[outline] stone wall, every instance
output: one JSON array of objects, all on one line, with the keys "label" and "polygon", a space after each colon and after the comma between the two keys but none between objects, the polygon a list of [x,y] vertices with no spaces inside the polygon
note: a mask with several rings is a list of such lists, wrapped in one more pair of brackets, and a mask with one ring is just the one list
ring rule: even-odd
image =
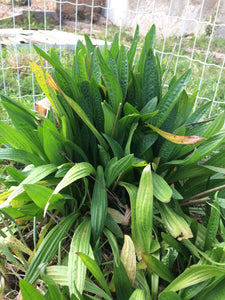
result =
[{"label": "stone wall", "polygon": [[[114,24],[128,27],[135,28],[137,23],[139,24],[141,33],[145,34],[153,23],[156,24],[157,31],[163,35],[183,35],[193,33],[195,34],[199,32],[203,33],[207,25],[204,23],[211,20],[214,21],[215,16],[218,3],[218,0],[206,0],[202,10],[202,0],[189,0],[189,6],[187,0],[139,0],[139,5],[137,8],[137,0],[107,0],[106,3],[109,8],[109,18]],[[217,25],[225,23],[225,1],[221,1],[217,20],[216,21]],[[225,37],[225,26],[215,26],[215,34]]]}]

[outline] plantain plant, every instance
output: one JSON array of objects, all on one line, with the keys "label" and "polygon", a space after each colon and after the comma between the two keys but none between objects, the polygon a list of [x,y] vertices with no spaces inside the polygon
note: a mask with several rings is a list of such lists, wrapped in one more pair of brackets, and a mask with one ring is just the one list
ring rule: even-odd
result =
[{"label": "plantain plant", "polygon": [[[224,238],[224,186],[225,160],[223,144],[225,139],[224,122],[224,113],[208,120],[206,116],[210,104],[206,103],[194,111],[196,93],[189,95],[186,88],[192,72],[188,69],[179,79],[175,77],[168,83],[154,49],[156,34],[154,25],[147,34],[141,51],[137,50],[139,31],[138,25],[130,49],[120,44],[117,33],[110,46],[106,43],[103,49],[94,46],[89,37],[85,34],[85,45],[79,41],[76,46],[72,68],[63,66],[52,48],[49,54],[34,45],[35,49],[40,56],[40,64],[30,61],[30,65],[41,88],[51,105],[46,118],[1,94],[1,102],[12,121],[12,127],[0,121],[1,143],[0,158],[20,163],[21,168],[7,167],[7,176],[0,177],[7,190],[0,195],[2,221],[5,217],[12,222],[12,227],[7,225],[1,233],[1,253],[25,275],[20,287],[23,298],[40,297],[31,285],[42,279],[44,298],[48,299],[69,297],[73,299],[92,299],[96,296],[107,299],[201,299],[217,291],[219,296],[223,294],[224,268],[223,242]],[[27,245],[20,226],[30,227],[33,219],[33,246]],[[38,239],[36,226],[40,225],[44,215],[46,228]],[[52,66],[52,75],[44,69],[43,58]],[[49,265],[58,253],[58,264]],[[7,266],[3,266],[3,274],[7,273]],[[26,260],[23,253],[30,257]]]}]

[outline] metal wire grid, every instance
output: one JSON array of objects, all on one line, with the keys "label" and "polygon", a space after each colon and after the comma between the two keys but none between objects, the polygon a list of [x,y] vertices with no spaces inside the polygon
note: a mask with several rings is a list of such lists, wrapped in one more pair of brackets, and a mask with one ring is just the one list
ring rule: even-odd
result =
[{"label": "metal wire grid", "polygon": [[[167,18],[166,25],[164,29],[164,36],[162,48],[156,50],[161,56],[160,60],[163,61],[164,56],[173,56],[176,60],[174,70],[174,74],[176,74],[179,67],[179,61],[182,59],[188,60],[190,68],[195,62],[203,66],[203,67],[198,88],[198,94],[196,99],[195,108],[197,105],[198,101],[211,101],[210,116],[213,112],[213,108],[215,104],[225,103],[225,102],[217,100],[218,91],[221,86],[225,67],[225,49],[222,49],[224,55],[223,60],[221,65],[208,62],[209,57],[212,53],[210,50],[216,27],[221,26],[219,27],[225,26],[225,24],[218,24],[217,21],[218,14],[221,6],[222,0],[218,0],[215,16],[213,21],[206,21],[202,20],[202,16],[203,8],[205,4],[205,0],[202,0],[200,13],[198,19],[192,19],[187,17],[190,1],[191,0],[186,0],[186,11],[184,17],[171,15],[172,5],[177,0],[171,0],[170,3],[168,14],[164,15],[155,11],[156,0],[153,1],[153,8],[151,12],[143,11],[140,7],[140,0],[137,0],[135,10],[126,9],[126,12],[134,14],[135,18],[135,28],[138,21],[138,14],[148,14],[151,19],[151,23],[154,23],[155,17],[163,16]],[[166,43],[169,38],[168,34],[169,22],[171,18],[183,21],[182,32],[179,38],[178,49],[177,53],[169,52],[165,52]],[[67,3],[76,7],[74,16],[75,24],[74,34],[77,35],[78,29],[78,6],[85,6],[91,8],[91,16],[89,33],[91,38],[93,33],[93,16],[94,8],[100,7],[94,5],[94,0],[92,0],[92,6],[84,3],[79,3],[78,0],[73,3],[69,1],[54,1],[59,4],[59,30],[62,31],[62,4]],[[200,24],[211,26],[212,30],[208,43],[204,59],[195,59],[194,55],[196,51],[196,44],[200,34],[199,31]],[[18,59],[18,46],[15,42],[14,46],[15,50],[16,69],[16,75],[15,80],[17,80],[18,92],[16,96],[12,97],[20,100],[23,98],[32,97],[33,102],[41,95],[36,93],[34,83],[34,78],[33,73],[31,77],[32,95],[25,95],[21,93],[20,69],[30,66],[19,66]],[[218,74],[218,78],[214,85],[214,95],[211,99],[206,97],[201,97],[201,90],[204,81],[209,79],[204,77],[205,73],[206,67],[213,67],[216,74]],[[181,54],[183,38],[187,22],[195,22],[196,26],[195,37],[191,54],[191,56]],[[0,42],[0,58],[1,62],[0,66],[2,74],[3,86],[4,93],[7,94],[7,83],[5,77],[5,72],[10,69],[15,69],[12,67],[6,67],[4,63],[3,52],[2,47]],[[108,29],[110,25],[109,18],[109,12],[111,8],[111,3],[113,0],[107,0],[107,6],[102,8],[105,12],[106,21],[104,29],[106,39],[108,35]],[[47,0],[42,0],[44,5],[44,30],[47,30],[46,5]],[[12,0],[13,24],[14,29],[16,28],[15,9],[15,5],[14,0]],[[31,14],[30,16],[31,5],[30,0],[28,0],[28,17],[29,29],[31,29]],[[121,41],[121,35],[123,31],[123,21],[121,20],[119,27],[119,38]],[[32,59],[32,45],[30,40],[29,45],[30,59]],[[62,53],[62,45],[58,45],[60,49],[60,57]],[[46,43],[43,48],[47,50],[48,46]],[[45,66],[48,68],[47,61]]]}]

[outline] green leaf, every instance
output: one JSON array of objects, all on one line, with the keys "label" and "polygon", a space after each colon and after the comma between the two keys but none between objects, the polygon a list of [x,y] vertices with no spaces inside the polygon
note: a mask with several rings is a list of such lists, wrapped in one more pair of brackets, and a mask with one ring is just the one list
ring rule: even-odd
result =
[{"label": "green leaf", "polygon": [[122,238],[123,238],[123,233],[120,227],[116,222],[111,216],[110,214],[107,214],[107,217],[105,221],[105,227],[107,227],[113,234],[114,232],[114,235],[119,237]]},{"label": "green leaf", "polygon": [[134,161],[134,157],[133,154],[130,154],[118,160],[116,159],[112,159],[108,164],[105,170],[106,186],[107,188],[111,186],[111,185],[118,176],[122,173],[126,171],[132,166]]},{"label": "green leaf", "polygon": [[123,157],[124,155],[123,149],[122,148],[120,144],[115,140],[111,137],[105,134],[103,134],[104,138],[106,139],[109,144],[110,148],[111,147],[114,157],[117,157],[119,159]]},{"label": "green leaf", "polygon": [[83,253],[78,253],[78,255],[82,260],[88,269],[100,284],[104,289],[109,296],[111,296],[110,289],[109,291],[108,285],[101,270],[96,262],[88,256]]},{"label": "green leaf", "polygon": [[146,56],[148,54],[149,50],[153,50],[154,48],[155,41],[156,35],[156,30],[155,25],[152,25],[152,26],[146,35],[144,45],[142,49],[140,57],[138,67],[139,72],[140,70],[140,74],[143,74],[143,72]]},{"label": "green leaf", "polygon": [[[217,282],[215,279],[211,284],[211,285],[206,286],[201,292],[202,293],[197,294],[195,298],[193,299],[198,300],[207,300],[214,299],[223,300],[225,291],[225,279],[221,280],[224,276],[220,276],[220,277]],[[218,282],[219,280],[219,284]]]},{"label": "green leaf", "polygon": [[132,43],[129,50],[127,54],[128,58],[129,71],[131,72],[133,67],[133,62],[137,46],[139,37],[139,27],[137,24],[135,32],[132,42]]},{"label": "green leaf", "polygon": [[187,70],[169,89],[167,93],[164,96],[157,107],[158,113],[153,119],[153,125],[159,128],[164,122],[172,109],[178,100],[182,92],[185,88],[189,80],[191,75],[191,71]]},{"label": "green leaf", "polygon": [[142,173],[137,194],[136,203],[136,222],[137,230],[143,251],[150,254],[150,249],[152,237],[153,212],[153,185],[151,167],[149,164],[144,169]]},{"label": "green leaf", "polygon": [[[63,202],[63,196],[59,194],[54,194],[51,198],[52,192],[53,194],[53,190],[44,186],[39,185],[35,184],[24,184],[24,189],[28,195],[37,206],[44,210],[45,207],[49,198],[51,197],[50,203],[49,209],[59,209],[60,211],[64,211],[63,207],[65,202],[64,200]],[[60,200],[61,199],[60,203],[56,203]]]},{"label": "green leaf", "polygon": [[136,289],[132,294],[129,299],[130,300],[144,300],[146,299],[145,292],[144,290],[140,289]]},{"label": "green leaf", "polygon": [[90,245],[91,225],[90,220],[86,218],[76,229],[73,236],[70,246],[69,256],[68,261],[68,279],[70,295],[75,294],[79,299],[78,291],[81,295],[83,293],[86,275],[86,267],[82,260],[77,254],[77,252],[81,252],[88,255]]},{"label": "green leaf", "polygon": [[53,266],[48,266],[46,269],[46,275],[54,280],[55,283],[62,286],[68,286],[68,266],[58,265],[51,265]]},{"label": "green leaf", "polygon": [[79,99],[80,93],[77,86],[76,82],[74,81],[70,75],[58,62],[58,60],[56,60],[48,55],[47,53],[38,47],[34,44],[33,45],[33,46],[38,54],[40,55],[52,65],[56,70],[64,79],[67,83],[70,89],[70,93],[72,97],[73,96],[74,99]]},{"label": "green leaf", "polygon": [[114,264],[114,279],[116,291],[117,300],[120,300],[129,299],[132,293],[132,289],[131,284],[129,280],[128,276],[122,262],[119,259],[119,263],[118,265],[115,261]]},{"label": "green leaf", "polygon": [[105,224],[105,222],[107,215],[107,210],[108,204],[107,193],[106,189],[105,184],[104,174],[102,166],[98,166],[97,170],[96,179],[93,191],[91,205],[91,225],[92,235],[94,243],[96,243],[102,232]]},{"label": "green leaf", "polygon": [[31,283],[34,283],[37,278],[39,277],[40,271],[38,268],[39,265],[43,263],[48,263],[52,260],[56,253],[58,249],[60,242],[64,240],[67,235],[67,231],[68,232],[79,215],[78,213],[72,213],[66,217],[56,225],[51,230],[46,236],[42,242],[31,262],[25,276],[25,280]]},{"label": "green leaf", "polygon": [[44,120],[43,129],[43,144],[45,152],[50,162],[55,164],[58,165],[65,163],[65,159],[61,154],[62,151],[64,151],[64,147],[62,143],[51,133],[54,132],[58,133],[56,126],[51,122],[47,119]]},{"label": "green leaf", "polygon": [[160,212],[164,225],[165,225],[172,236],[176,238],[180,241],[183,239],[188,239],[193,237],[192,231],[187,223],[184,218],[179,215],[171,208],[166,204],[159,202],[158,203],[158,208]]},{"label": "green leaf", "polygon": [[223,268],[211,265],[193,265],[189,268],[188,268],[181,274],[176,278],[166,287],[162,293],[169,291],[178,291],[187,287],[190,286],[194,285],[211,278],[221,275],[225,275],[225,269]]},{"label": "green leaf", "polygon": [[119,42],[118,33],[115,33],[113,40],[110,47],[110,51],[114,58],[115,59],[116,59],[119,49]]},{"label": "green leaf", "polygon": [[24,190],[23,185],[26,184],[32,184],[37,182],[41,180],[46,177],[58,169],[57,168],[56,166],[52,164],[47,164],[49,165],[45,165],[39,166],[33,169],[30,174],[26,177],[26,179],[21,182],[11,194],[7,200],[8,201],[6,201],[0,205],[0,208],[5,207],[7,207],[10,203],[12,199],[21,194]]},{"label": "green leaf", "polygon": [[134,122],[131,126],[127,141],[124,151],[125,155],[127,155],[131,154],[131,145],[132,139],[136,129],[137,129],[138,125],[138,122]]},{"label": "green leaf", "polygon": [[94,78],[91,78],[90,85],[92,99],[94,115],[93,117],[96,127],[99,132],[103,132],[104,125],[104,119],[103,110],[101,105],[102,99],[98,84]]},{"label": "green leaf", "polygon": [[121,263],[120,258],[119,250],[116,237],[114,235],[112,232],[105,228],[104,231],[103,231],[108,240],[109,243],[112,250],[112,251],[114,258],[114,265],[119,265]]},{"label": "green leaf", "polygon": [[210,217],[208,222],[206,234],[205,241],[205,251],[208,250],[210,250],[216,238],[217,232],[219,227],[220,217],[220,208],[219,204],[215,200],[211,209]]},{"label": "green leaf", "polygon": [[27,152],[26,151],[12,148],[0,148],[0,159],[5,159],[7,160],[19,162],[24,164],[29,164],[31,163],[37,166],[44,164],[44,162],[41,158],[34,154]]},{"label": "green leaf", "polygon": [[173,275],[167,267],[160,261],[152,255],[144,253],[142,253],[142,257],[145,263],[149,269],[155,273],[161,278],[169,282],[171,282],[174,280],[174,276]]},{"label": "green leaf", "polygon": [[87,49],[89,54],[93,53],[94,51],[94,46],[91,40],[87,34],[84,34],[84,35],[86,46]]},{"label": "green leaf", "polygon": [[159,295],[159,300],[182,300],[178,294],[174,292],[164,292]]},{"label": "green leaf", "polygon": [[19,284],[23,299],[24,300],[31,300],[29,299],[36,300],[44,300],[45,298],[42,294],[37,291],[30,283],[24,280],[20,280]]},{"label": "green leaf", "polygon": [[53,279],[44,274],[43,277],[44,282],[48,284],[48,292],[46,293],[45,298],[49,300],[55,299],[60,300],[66,300],[66,299],[63,295]]},{"label": "green leaf", "polygon": [[0,121],[0,129],[1,135],[6,143],[17,149],[23,150],[29,152],[29,153],[33,153],[32,149],[31,149],[29,141],[23,134],[16,131],[15,128],[8,126],[4,121]]},{"label": "green leaf", "polygon": [[141,258],[141,244],[139,238],[137,226],[136,217],[136,211],[137,207],[136,206],[137,192],[138,190],[136,186],[129,183],[119,181],[119,185],[125,188],[129,195],[130,200],[131,214],[131,224],[132,240],[134,244],[137,255],[140,260]]},{"label": "green leaf", "polygon": [[77,61],[79,73],[79,80],[82,84],[83,81],[88,81],[88,76],[86,67],[85,58],[84,52],[81,49],[78,53],[77,57]]},{"label": "green leaf", "polygon": [[80,163],[78,163],[73,166],[66,174],[56,187],[53,194],[57,194],[61,190],[72,183],[73,182],[77,180],[85,177],[91,174],[94,175],[95,175],[95,170],[91,164],[84,162]]},{"label": "green leaf", "polygon": [[158,74],[156,62],[154,54],[152,49],[150,49],[146,56],[143,73],[142,75],[143,89],[143,105],[146,105],[149,101],[155,97],[157,97],[158,100],[159,98],[159,89],[161,88],[159,85]]},{"label": "green leaf", "polygon": [[116,115],[113,110],[111,106],[105,101],[101,103],[104,115],[104,131],[107,135],[111,136],[113,132],[114,124],[116,117]]},{"label": "green leaf", "polygon": [[[87,276],[85,282],[85,286],[84,290],[90,293],[92,293],[96,295],[98,295],[103,298],[101,299],[108,300],[112,300],[112,297],[111,297],[107,294],[104,292],[104,290],[97,285],[90,279]],[[94,297],[93,299],[95,299]]]},{"label": "green leaf", "polygon": [[100,134],[97,130],[93,125],[81,107],[72,99],[64,94],[60,88],[58,86],[52,77],[50,76],[47,81],[50,86],[57,91],[62,94],[65,99],[76,113],[81,119],[88,127],[96,137],[101,145],[106,149],[107,148],[107,144],[106,143]]},{"label": "green leaf", "polygon": [[119,81],[120,85],[123,95],[123,100],[125,100],[127,92],[128,86],[128,60],[126,50],[124,46],[122,45],[121,45],[117,61],[117,65]]},{"label": "green leaf", "polygon": [[165,203],[169,202],[172,196],[172,192],[173,193],[171,188],[165,180],[160,176],[154,172],[152,172],[153,186],[153,193],[156,198],[160,201]]},{"label": "green leaf", "polygon": [[111,104],[114,112],[117,113],[120,103],[124,102],[123,101],[123,95],[119,84],[117,79],[113,73],[109,68],[104,60],[102,56],[99,48],[97,48],[96,52],[98,57],[100,69],[101,69],[102,75],[104,82],[108,95],[109,101]]}]

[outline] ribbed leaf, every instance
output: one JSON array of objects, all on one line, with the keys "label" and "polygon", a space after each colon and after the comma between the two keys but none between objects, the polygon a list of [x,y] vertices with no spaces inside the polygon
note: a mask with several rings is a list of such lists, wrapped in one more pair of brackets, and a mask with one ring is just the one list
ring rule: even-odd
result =
[{"label": "ribbed leaf", "polygon": [[117,61],[117,65],[119,81],[120,85],[123,95],[123,99],[124,101],[127,93],[128,83],[128,60],[126,50],[124,46],[122,45],[121,45]]},{"label": "ribbed leaf", "polygon": [[91,92],[93,107],[94,114],[93,118],[97,129],[99,132],[103,132],[104,117],[102,108],[101,104],[102,100],[101,95],[98,84],[97,83],[94,78],[91,78],[90,84]]},{"label": "ribbed leaf", "polygon": [[[101,297],[103,298],[101,299],[108,300],[112,300],[112,296],[111,298],[108,294],[106,294],[104,290],[97,285],[90,279],[87,277],[86,276],[85,286],[84,290],[87,292],[95,294],[97,297],[97,295]],[[94,297],[93,299],[95,299]]]},{"label": "ribbed leaf", "polygon": [[84,54],[82,50],[81,49],[78,53],[77,58],[78,67],[79,71],[79,80],[80,82],[87,81],[88,81],[88,76],[85,62],[85,58]]},{"label": "ribbed leaf", "polygon": [[162,217],[163,222],[172,236],[176,238],[180,241],[183,239],[188,239],[193,237],[192,231],[191,230],[184,218],[180,216],[166,204],[160,202],[157,204],[159,204],[158,208]]},{"label": "ribbed leaf", "polygon": [[117,300],[120,300],[129,299],[132,293],[132,289],[131,284],[128,277],[125,269],[122,262],[120,260],[118,264],[114,262],[114,279],[116,291]]},{"label": "ribbed leaf", "polygon": [[[44,186],[32,184],[24,184],[24,188],[25,190],[28,195],[36,205],[44,210],[45,207],[49,198],[50,198],[51,196],[50,204],[49,209],[58,209],[61,211],[63,211],[64,203],[66,201],[63,201],[63,196],[59,194],[56,194],[51,197],[52,193],[54,191],[53,190]],[[56,203],[60,200],[61,199],[60,203]]]},{"label": "ribbed leaf", "polygon": [[134,285],[136,273],[136,258],[134,245],[132,240],[128,235],[124,235],[124,243],[121,251],[121,255],[120,258],[123,264],[129,279],[132,286]]},{"label": "ribbed leaf", "polygon": [[163,292],[165,293],[161,293],[159,296],[159,300],[182,300],[178,294],[174,292]]},{"label": "ribbed leaf", "polygon": [[160,261],[152,255],[146,254],[147,253],[142,253],[142,257],[145,263],[149,269],[155,273],[161,278],[169,282],[171,282],[174,280],[174,276],[173,275],[170,271],[166,265],[165,265]]},{"label": "ribbed leaf", "polygon": [[163,131],[156,127],[152,125],[148,124],[148,128],[149,127],[156,132],[161,136],[170,141],[171,142],[178,144],[182,144],[193,145],[201,141],[205,140],[205,138],[197,136],[180,136]]},{"label": "ribbed leaf", "polygon": [[12,161],[14,161],[27,164],[31,163],[35,165],[36,166],[41,165],[45,162],[43,160],[34,154],[27,152],[23,150],[16,149],[10,148],[1,148],[0,151],[0,159],[4,159]]},{"label": "ribbed leaf", "polygon": [[74,294],[75,295],[79,298],[77,291],[81,294],[82,294],[84,288],[86,275],[86,267],[79,256],[78,257],[77,252],[81,252],[87,255],[88,255],[90,245],[91,225],[90,220],[88,219],[84,219],[82,223],[77,227],[75,231],[71,242],[70,247],[68,262],[68,279],[70,295]]},{"label": "ribbed leaf", "polygon": [[143,72],[146,56],[148,54],[149,50],[153,50],[154,48],[155,41],[156,35],[156,30],[155,25],[152,25],[152,26],[146,35],[145,40],[145,42],[143,47],[141,53],[139,61],[138,69],[140,72],[140,74],[143,74]]},{"label": "ribbed leaf", "polygon": [[24,280],[20,280],[19,284],[23,299],[24,300],[28,300],[32,299],[33,300],[42,300],[46,299],[43,295],[36,290],[30,283]]},{"label": "ribbed leaf", "polygon": [[138,190],[136,186],[129,183],[123,182],[119,182],[119,185],[125,188],[129,195],[130,200],[131,214],[131,224],[132,240],[134,244],[137,255],[140,260],[141,258],[141,243],[139,238],[136,220],[136,209],[138,209],[136,206],[137,190]]},{"label": "ribbed leaf", "polygon": [[73,213],[63,219],[59,224],[60,225],[55,225],[52,230],[48,233],[42,242],[31,262],[25,276],[25,280],[33,284],[38,277],[40,273],[38,266],[42,263],[48,263],[52,260],[58,249],[58,247],[61,241],[63,241],[71,227],[80,214],[77,213]]},{"label": "ribbed leaf", "polygon": [[62,164],[66,162],[64,157],[60,153],[64,151],[64,147],[63,144],[51,133],[54,132],[58,133],[56,126],[51,122],[47,119],[44,120],[43,129],[43,144],[45,152],[50,162],[55,164],[58,165]]},{"label": "ribbed leaf", "polygon": [[48,290],[45,296],[47,300],[55,299],[62,300],[66,300],[66,299],[63,294],[62,294],[58,285],[57,286],[53,279],[44,274],[43,276],[43,280],[48,286]]},{"label": "ribbed leaf", "polygon": [[105,101],[101,103],[104,115],[104,133],[110,136],[111,136],[113,132],[114,124],[116,117],[116,115],[113,110],[111,106]]},{"label": "ribbed leaf", "polygon": [[53,266],[48,266],[46,269],[46,275],[50,277],[54,280],[56,284],[58,284],[62,286],[68,286],[68,266],[56,265],[51,265]]},{"label": "ribbed leaf", "polygon": [[108,95],[109,101],[111,104],[114,112],[117,113],[120,103],[124,102],[123,101],[123,95],[120,86],[116,77],[113,73],[109,68],[103,58],[99,49],[100,48],[97,48],[97,52],[99,63],[100,68],[102,73],[102,75],[104,82]]},{"label": "ribbed leaf", "polygon": [[108,201],[107,198],[107,192],[105,187],[105,183],[104,174],[102,166],[98,166],[97,170],[96,179],[93,191],[91,205],[91,225],[92,235],[94,243],[96,243],[102,232],[104,227],[107,214]]},{"label": "ribbed leaf", "polygon": [[33,152],[31,148],[29,143],[29,139],[28,139],[21,134],[15,130],[15,128],[8,126],[4,121],[0,121],[0,131],[5,143],[6,143],[17,149],[23,150],[28,152],[31,153]]},{"label": "ribbed leaf", "polygon": [[83,178],[91,174],[94,175],[95,175],[95,170],[92,165],[88,164],[90,163],[83,162],[82,163],[78,163],[73,166],[66,174],[56,187],[53,194],[56,194],[61,190],[73,182],[81,178]]},{"label": "ribbed leaf", "polygon": [[189,80],[191,75],[191,71],[187,70],[169,89],[167,93],[164,96],[157,107],[158,113],[153,119],[153,123],[156,127],[160,128],[161,126],[164,122],[172,109],[178,100],[182,92],[185,88]]},{"label": "ribbed leaf", "polygon": [[94,52],[94,46],[91,40],[88,35],[84,34],[84,35],[86,46],[87,49],[89,54]]},{"label": "ribbed leaf", "polygon": [[160,176],[154,172],[152,172],[153,186],[153,193],[156,198],[160,201],[165,203],[169,202],[172,196],[172,190],[165,180]]},{"label": "ribbed leaf", "polygon": [[89,128],[93,133],[96,137],[101,145],[105,148],[107,148],[107,146],[104,140],[100,134],[97,130],[93,125],[81,107],[73,100],[70,97],[66,96],[58,86],[52,77],[50,76],[47,81],[50,86],[57,91],[62,94],[65,99],[69,104],[72,108],[82,120]]},{"label": "ribbed leaf", "polygon": [[108,187],[112,186],[111,185],[118,176],[123,172],[127,171],[132,165],[134,161],[134,157],[133,154],[130,154],[118,160],[116,159],[112,159],[108,164],[105,171],[106,185]]},{"label": "ribbed leaf", "polygon": [[147,252],[145,253],[150,253],[150,249],[152,237],[153,210],[153,184],[152,179],[151,166],[147,165],[144,169],[142,173],[137,194],[136,203],[136,222],[137,230],[142,247],[142,251]]},{"label": "ribbed leaf", "polygon": [[72,78],[68,72],[62,67],[61,68],[61,64],[58,63],[58,60],[56,60],[48,55],[47,53],[38,47],[34,44],[33,46],[38,54],[40,55],[46,60],[57,70],[67,83],[70,89],[70,94],[74,96],[72,97],[75,99],[79,99],[79,95],[80,95],[78,88],[75,81]]},{"label": "ribbed leaf", "polygon": [[154,54],[152,49],[150,49],[146,56],[143,73],[142,75],[143,89],[143,105],[146,105],[149,101],[155,97],[159,98],[159,89],[161,88],[159,85],[158,74],[156,62]]},{"label": "ribbed leaf", "polygon": [[181,274],[176,278],[166,287],[164,291],[178,291],[189,286],[190,286],[194,285],[211,278],[217,276],[221,275],[225,275],[225,269],[216,266],[210,265],[194,265],[189,268],[188,268]]},{"label": "ribbed leaf", "polygon": [[119,34],[115,33],[112,43],[110,47],[110,51],[114,58],[115,59],[116,59],[119,49],[119,40],[118,35]]},{"label": "ribbed leaf", "polygon": [[109,291],[108,285],[101,270],[96,262],[88,256],[83,253],[78,253],[78,255],[82,260],[88,269],[97,280],[104,289],[109,296],[111,296],[110,289]]},{"label": "ribbed leaf", "polygon": [[44,165],[34,168],[25,180],[21,182],[11,194],[7,200],[3,203],[2,203],[0,207],[7,207],[13,198],[14,198],[20,194],[24,191],[23,185],[26,184],[32,184],[37,182],[41,180],[46,177],[58,169],[57,168],[55,165],[51,164],[47,165]]},{"label": "ribbed leaf", "polygon": [[146,299],[145,292],[144,290],[140,289],[136,289],[132,294],[129,299],[130,300],[144,300]]},{"label": "ribbed leaf", "polygon": [[117,157],[119,159],[123,157],[124,155],[123,149],[122,148],[120,144],[115,140],[111,137],[105,134],[103,134],[104,137],[107,141],[112,150],[114,157]]},{"label": "ribbed leaf", "polygon": [[135,55],[136,50],[139,36],[139,27],[137,24],[134,36],[132,42],[131,46],[127,54],[128,58],[129,71],[132,71],[133,64],[133,60]]},{"label": "ribbed leaf", "polygon": [[220,217],[220,208],[219,204],[215,200],[211,209],[210,217],[208,222],[206,234],[205,241],[205,250],[210,250],[216,238],[217,232],[219,227]]}]

